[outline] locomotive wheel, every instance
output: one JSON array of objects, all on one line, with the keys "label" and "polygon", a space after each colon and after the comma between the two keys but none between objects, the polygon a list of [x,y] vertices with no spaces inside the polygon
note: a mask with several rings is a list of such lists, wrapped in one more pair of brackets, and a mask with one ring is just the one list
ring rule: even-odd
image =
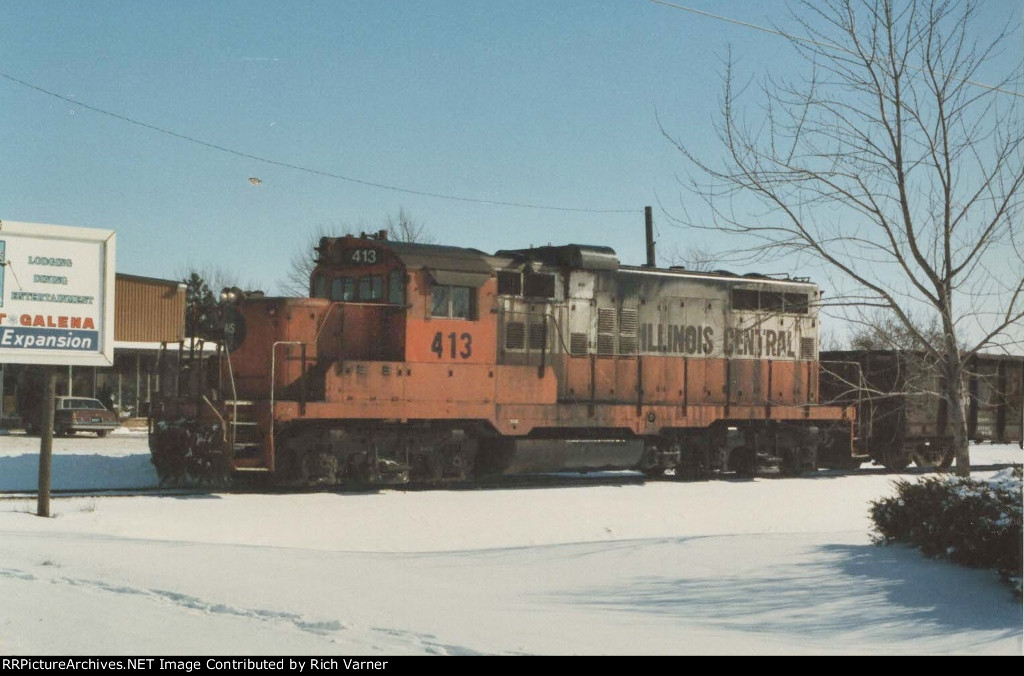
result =
[{"label": "locomotive wheel", "polygon": [[185,464],[186,453],[182,450],[188,447],[188,436],[184,427],[173,425],[163,426],[159,424],[150,437],[151,461],[157,472],[161,485],[180,483],[185,477],[187,472]]},{"label": "locomotive wheel", "polygon": [[448,475],[457,481],[470,480],[474,474],[475,448],[464,442],[445,454],[445,466],[448,471]]},{"label": "locomotive wheel", "polygon": [[846,459],[839,465],[839,469],[848,471],[852,470],[856,470],[860,468],[862,463],[860,460],[851,457]]},{"label": "locomotive wheel", "polygon": [[952,450],[944,447],[934,447],[918,446],[911,455],[916,466],[923,469],[934,469],[947,468],[951,466],[955,456]]},{"label": "locomotive wheel", "polygon": [[193,422],[164,423],[151,437],[151,450],[152,460],[162,484],[180,484],[191,480],[205,485],[220,485],[227,482],[231,468],[230,460],[221,448],[220,426],[206,425]]},{"label": "locomotive wheel", "polygon": [[301,457],[301,469],[303,482],[306,486],[333,485],[338,482],[338,472],[339,464],[337,459],[334,455],[323,452],[311,452]]},{"label": "locomotive wheel", "polygon": [[230,460],[224,452],[221,446],[221,428],[216,425],[205,425],[198,422],[188,427],[187,470],[188,476],[202,484],[209,485],[221,485],[227,483],[230,475],[231,465]]},{"label": "locomotive wheel", "polygon": [[883,454],[883,464],[887,470],[900,472],[908,468],[911,459],[908,454],[903,453],[901,448],[890,446],[884,449]]},{"label": "locomotive wheel", "polygon": [[442,481],[444,467],[442,460],[438,454],[428,452],[414,456],[413,465],[411,469],[411,475],[413,480],[431,485],[440,485]]},{"label": "locomotive wheel", "polygon": [[800,476],[806,473],[812,473],[818,471],[817,452],[817,448],[813,446],[796,446],[789,449],[785,449],[782,453],[781,473],[785,476]]},{"label": "locomotive wheel", "polygon": [[781,453],[780,473],[784,476],[790,477],[794,477],[798,476],[802,473],[802,469],[800,461],[800,447],[793,447],[791,448],[783,449]]},{"label": "locomotive wheel", "polygon": [[709,454],[709,450],[705,447],[699,447],[687,450],[682,453],[680,464],[676,467],[675,474],[676,479],[682,481],[707,481],[711,475],[711,466]]},{"label": "locomotive wheel", "polygon": [[656,446],[649,446],[645,451],[641,459],[639,470],[646,476],[652,478],[657,478],[665,475],[665,468],[658,462],[658,450]]},{"label": "locomotive wheel", "polygon": [[434,485],[471,480],[474,476],[478,441],[469,439],[449,439],[432,446],[423,447],[414,458],[412,465],[406,472],[410,480]]},{"label": "locomotive wheel", "polygon": [[758,467],[756,454],[753,450],[743,446],[732,450],[728,457],[728,467],[739,476],[748,477],[757,475]]}]

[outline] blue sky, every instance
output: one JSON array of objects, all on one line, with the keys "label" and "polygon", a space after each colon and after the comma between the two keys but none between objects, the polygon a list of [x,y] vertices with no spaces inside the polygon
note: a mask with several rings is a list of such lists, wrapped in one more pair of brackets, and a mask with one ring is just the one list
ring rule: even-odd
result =
[{"label": "blue sky", "polygon": [[[658,122],[709,159],[721,154],[711,130],[721,86],[720,71],[728,48],[746,75],[789,72],[791,47],[779,37],[642,0],[570,0],[242,2],[2,2],[0,72],[51,93],[234,152],[226,152],[91,110],[0,77],[0,219],[114,229],[118,234],[118,271],[173,279],[189,268],[215,268],[273,292],[317,226],[343,230],[374,229],[402,207],[440,242],[493,250],[567,241],[611,245],[625,263],[643,263],[643,206],[654,204],[660,263],[673,248],[723,244],[671,225],[657,210],[687,200],[676,180],[688,167],[660,131]],[[766,26],[794,27],[783,2],[690,1],[687,6]],[[986,1],[984,20],[1020,22],[1023,4],[1017,0]],[[991,73],[1004,74],[1021,61],[1024,39],[1019,31]],[[525,208],[391,191],[355,181],[463,198],[556,207],[561,209]]]}]

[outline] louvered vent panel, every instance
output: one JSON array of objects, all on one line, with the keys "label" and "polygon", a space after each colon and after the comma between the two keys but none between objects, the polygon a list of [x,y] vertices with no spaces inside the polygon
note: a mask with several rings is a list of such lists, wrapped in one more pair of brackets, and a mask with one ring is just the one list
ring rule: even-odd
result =
[{"label": "louvered vent panel", "polygon": [[597,342],[597,351],[599,355],[614,355],[614,336],[611,334],[599,334]]},{"label": "louvered vent panel", "polygon": [[635,309],[621,309],[619,316],[619,354],[626,355],[632,355],[637,353],[637,339],[638,311]]},{"label": "louvered vent panel", "polygon": [[598,309],[598,333],[614,333],[615,329],[615,313],[614,309],[606,309]]},{"label": "louvered vent panel", "polygon": [[525,324],[521,322],[511,322],[506,325],[505,348],[512,350],[524,349],[525,345]]},{"label": "louvered vent panel", "polygon": [[545,347],[545,328],[543,323],[544,319],[542,318],[536,318],[536,323],[532,323],[529,328],[529,346],[531,350],[539,350]]},{"label": "louvered vent panel", "polygon": [[800,347],[800,356],[801,360],[814,360],[816,357],[816,350],[815,339],[810,337],[801,338]]},{"label": "louvered vent panel", "polygon": [[637,330],[638,322],[638,311],[634,309],[623,309],[620,313],[620,321],[619,330],[621,335],[635,335]]},{"label": "louvered vent panel", "polygon": [[588,344],[587,335],[583,333],[571,333],[570,338],[570,353],[573,355],[583,355],[587,354],[588,348]]}]

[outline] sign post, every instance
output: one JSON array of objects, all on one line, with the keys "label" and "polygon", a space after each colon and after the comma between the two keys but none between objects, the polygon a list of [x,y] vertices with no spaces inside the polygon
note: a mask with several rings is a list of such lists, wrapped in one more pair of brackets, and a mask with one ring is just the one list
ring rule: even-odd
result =
[{"label": "sign post", "polygon": [[18,222],[0,221],[0,363],[37,364],[45,367],[45,385],[41,405],[41,432],[38,516],[49,516],[49,503],[56,369],[60,365],[110,366],[113,362],[114,323],[115,237],[114,231]]},{"label": "sign post", "polygon": [[43,399],[43,422],[41,430],[41,440],[39,464],[37,503],[37,516],[50,517],[50,498],[52,455],[52,447],[56,381],[56,367],[45,367],[45,383]]}]

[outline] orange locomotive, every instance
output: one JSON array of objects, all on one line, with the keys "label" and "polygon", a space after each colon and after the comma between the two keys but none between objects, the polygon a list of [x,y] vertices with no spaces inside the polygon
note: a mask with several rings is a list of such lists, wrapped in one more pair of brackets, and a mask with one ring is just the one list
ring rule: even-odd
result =
[{"label": "orange locomotive", "polygon": [[715,472],[802,471],[823,466],[858,466],[851,444],[855,407],[819,404],[817,286],[807,281],[621,265],[610,248],[574,245],[500,251],[491,256],[473,249],[387,241],[382,235],[321,239],[308,298],[237,297],[226,308],[224,350],[206,368],[187,370],[180,388],[155,400],[150,423],[152,457],[164,480],[234,473],[265,473],[277,484],[299,486],[451,481],[498,474],[626,469],[698,479]]}]

